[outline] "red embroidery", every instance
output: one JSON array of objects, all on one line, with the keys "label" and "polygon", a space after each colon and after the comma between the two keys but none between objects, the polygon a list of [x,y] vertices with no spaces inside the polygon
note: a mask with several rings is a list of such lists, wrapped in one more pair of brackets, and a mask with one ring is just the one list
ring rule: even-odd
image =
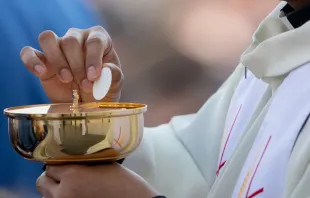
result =
[{"label": "red embroidery", "polygon": [[119,141],[120,141],[121,133],[122,133],[121,128],[120,126],[120,130],[119,134],[118,139],[115,139],[114,137],[114,142],[112,146],[113,148],[116,144],[120,147],[122,147],[122,146]]},{"label": "red embroidery", "polygon": [[255,169],[254,173],[252,177],[247,191],[246,198],[253,198],[258,195],[262,193],[263,193],[264,189],[265,188],[262,188],[256,191],[251,195],[249,197],[249,191],[250,193],[251,186],[256,174],[262,160],[268,147],[272,137],[270,136],[266,145],[259,161]]},{"label": "red embroidery", "polygon": [[247,197],[248,198],[253,198],[258,195],[262,193],[263,193],[264,189],[265,188],[262,188],[252,194],[251,196]]},{"label": "red embroidery", "polygon": [[225,144],[221,154],[221,158],[218,166],[218,171],[217,169],[216,175],[218,176],[221,169],[223,168],[227,161],[225,160],[224,162],[223,159],[224,155],[226,150],[226,148],[228,144],[232,131],[235,125],[237,119],[240,113],[242,106],[243,105],[241,105],[238,111],[236,116],[235,117],[232,125],[230,129],[229,133],[225,142]]},{"label": "red embroidery", "polygon": [[217,174],[218,176],[219,172],[222,168],[223,167],[224,167],[227,161],[224,161],[221,165],[220,163]]}]

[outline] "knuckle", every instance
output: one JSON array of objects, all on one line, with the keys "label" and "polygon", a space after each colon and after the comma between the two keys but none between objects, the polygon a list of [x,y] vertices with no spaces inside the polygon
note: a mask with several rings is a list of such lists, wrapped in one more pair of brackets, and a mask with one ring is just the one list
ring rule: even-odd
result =
[{"label": "knuckle", "polygon": [[36,188],[38,189],[42,187],[42,181],[45,176],[45,173],[44,173],[39,177],[38,178],[36,181]]},{"label": "knuckle", "polygon": [[77,28],[71,27],[73,28],[71,28],[66,32],[80,32],[82,30]]},{"label": "knuckle", "polygon": [[37,189],[40,188],[41,184],[40,177],[36,180],[36,187]]},{"label": "knuckle", "polygon": [[54,39],[55,38],[55,34],[54,32],[50,30],[47,30],[45,31],[40,34],[38,39],[40,43],[43,43],[51,39]]},{"label": "knuckle", "polygon": [[77,46],[75,45],[80,45],[80,42],[78,33],[71,33],[71,34],[62,38],[61,42],[61,46],[67,48],[65,47]]},{"label": "knuckle", "polygon": [[92,31],[96,31],[100,32],[107,33],[105,29],[101,26],[97,25],[99,26],[95,26],[91,28]]},{"label": "knuckle", "polygon": [[108,42],[106,38],[100,34],[94,34],[88,38],[86,42],[86,44],[87,46],[92,45],[103,45]]}]

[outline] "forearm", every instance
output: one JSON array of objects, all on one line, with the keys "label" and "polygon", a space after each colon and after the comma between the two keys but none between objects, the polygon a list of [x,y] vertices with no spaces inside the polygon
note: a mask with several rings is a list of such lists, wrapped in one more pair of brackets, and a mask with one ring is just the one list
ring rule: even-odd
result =
[{"label": "forearm", "polygon": [[[138,149],[124,160],[123,165],[139,175],[161,194],[169,198],[186,198],[190,197],[201,198],[208,194],[208,186],[202,176],[195,163],[190,155],[176,136],[170,124],[168,124],[155,128],[146,128],[143,139]],[[179,186],[185,186],[180,190]]]}]

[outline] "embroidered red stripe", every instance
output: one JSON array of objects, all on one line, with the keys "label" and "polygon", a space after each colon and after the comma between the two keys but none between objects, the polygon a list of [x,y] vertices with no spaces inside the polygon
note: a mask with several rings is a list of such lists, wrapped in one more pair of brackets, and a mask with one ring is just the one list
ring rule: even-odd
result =
[{"label": "embroidered red stripe", "polygon": [[250,196],[249,195],[249,191],[250,193],[251,186],[256,174],[262,160],[268,147],[271,140],[272,136],[270,136],[266,145],[259,161],[255,169],[254,173],[252,177],[247,191],[246,198],[252,198],[256,196],[264,191],[264,188],[261,189],[257,191]]},{"label": "embroidered red stripe", "polygon": [[218,169],[216,173],[216,175],[219,175],[219,173],[222,168],[223,166],[224,168],[224,164],[225,165],[227,161],[225,161],[221,164],[220,164]]},{"label": "embroidered red stripe", "polygon": [[218,176],[221,169],[225,165],[226,161],[224,163],[223,160],[224,154],[226,150],[226,148],[228,144],[228,142],[232,133],[232,131],[235,125],[237,119],[240,113],[242,106],[242,104],[239,108],[239,109],[235,117],[232,125],[230,129],[229,133],[225,142],[225,144],[221,154],[221,157],[217,172],[216,173],[217,177]]},{"label": "embroidered red stripe", "polygon": [[247,197],[248,198],[253,198],[260,194],[264,192],[264,188],[262,188],[252,194],[251,196]]}]

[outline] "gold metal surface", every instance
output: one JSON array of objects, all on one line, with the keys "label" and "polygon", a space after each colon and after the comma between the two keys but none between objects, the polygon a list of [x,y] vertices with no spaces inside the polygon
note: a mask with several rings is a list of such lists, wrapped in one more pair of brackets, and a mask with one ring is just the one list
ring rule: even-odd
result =
[{"label": "gold metal surface", "polygon": [[79,99],[79,95],[77,90],[73,90],[73,92],[72,96],[73,102],[72,106],[70,106],[70,109],[75,112],[78,112],[80,110]]},{"label": "gold metal surface", "polygon": [[114,161],[126,157],[136,149],[140,143],[143,135],[144,121],[143,113],[146,112],[147,106],[143,104],[127,103],[106,103],[102,102],[86,103],[79,104],[77,99],[78,95],[73,98],[73,103],[38,105],[16,107],[5,109],[4,112],[8,117],[10,139],[13,147],[19,154],[27,159],[42,162],[49,164],[76,163],[83,163],[109,161]]}]

